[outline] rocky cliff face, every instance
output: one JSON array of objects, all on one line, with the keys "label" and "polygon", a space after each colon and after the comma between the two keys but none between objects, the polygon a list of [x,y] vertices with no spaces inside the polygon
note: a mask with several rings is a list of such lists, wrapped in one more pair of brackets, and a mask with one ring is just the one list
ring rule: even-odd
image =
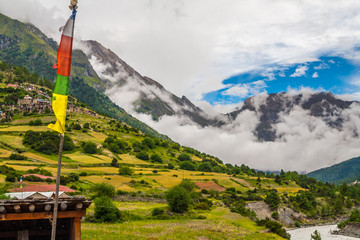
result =
[{"label": "rocky cliff face", "polygon": [[321,119],[330,127],[340,130],[342,129],[344,120],[341,115],[344,110],[349,109],[351,104],[360,104],[352,101],[346,101],[336,98],[332,93],[326,92],[322,92],[320,93],[314,93],[310,95],[306,95],[300,94],[292,95],[285,93],[270,94],[265,96],[257,96],[246,99],[242,108],[228,114],[228,117],[233,121],[243,111],[247,110],[255,112],[259,117],[260,122],[257,127],[255,133],[260,141],[274,141],[282,135],[276,132],[274,125],[282,122],[282,116],[286,116],[293,110],[297,108],[306,111],[308,115]]},{"label": "rocky cliff face", "polygon": [[122,60],[113,52],[109,49],[107,49],[99,43],[95,41],[86,41],[84,49],[93,67],[101,79],[107,85],[107,93],[110,98],[117,102],[115,94],[122,94],[130,97],[126,99],[123,98],[120,100],[125,102],[117,103],[128,110],[126,111],[150,114],[154,120],[158,120],[161,116],[176,116],[188,119],[187,123],[195,123],[201,126],[213,125],[220,121],[209,118],[202,110],[194,105],[184,96],[180,98],[168,91],[159,83],[149,77],[143,76]]},{"label": "rocky cliff face", "polygon": [[360,223],[349,223],[345,225],[339,232],[340,235],[343,235],[351,237],[360,238]]}]

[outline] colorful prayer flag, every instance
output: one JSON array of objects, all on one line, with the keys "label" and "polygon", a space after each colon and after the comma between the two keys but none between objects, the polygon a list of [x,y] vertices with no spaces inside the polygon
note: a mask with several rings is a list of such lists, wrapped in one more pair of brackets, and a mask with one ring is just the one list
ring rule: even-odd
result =
[{"label": "colorful prayer flag", "polygon": [[57,68],[57,74],[55,87],[53,91],[52,103],[52,107],[57,120],[55,124],[48,125],[48,129],[49,128],[58,132],[62,135],[65,131],[65,124],[68,95],[69,84],[71,67],[72,51],[73,40],[74,26],[76,14],[76,10],[74,9],[72,14],[62,29],[62,35],[58,51],[57,60],[57,64],[54,65],[54,68]]}]

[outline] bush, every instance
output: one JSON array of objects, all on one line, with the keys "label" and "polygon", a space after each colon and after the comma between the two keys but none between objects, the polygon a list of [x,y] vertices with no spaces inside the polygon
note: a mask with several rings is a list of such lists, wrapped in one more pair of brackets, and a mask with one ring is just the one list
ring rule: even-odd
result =
[{"label": "bush", "polygon": [[42,120],[41,119],[37,119],[35,120],[31,120],[29,123],[30,126],[41,126],[42,124]]},{"label": "bush", "polygon": [[181,153],[178,157],[178,160],[181,161],[191,161],[191,156],[189,154],[185,153]]},{"label": "bush", "polygon": [[162,158],[158,155],[156,154],[152,154],[154,155],[151,155],[150,159],[154,162],[160,163],[164,163],[163,162]]},{"label": "bush", "polygon": [[103,197],[96,198],[94,201],[95,205],[94,214],[94,218],[99,222],[117,222],[121,220],[121,213],[113,203],[111,198],[107,196],[101,196]]},{"label": "bush", "polygon": [[290,234],[288,234],[284,228],[283,228],[281,224],[275,221],[273,221],[268,218],[266,218],[266,219],[258,221],[257,220],[257,225],[261,226],[265,226],[267,228],[272,232],[286,239],[290,239]]},{"label": "bush", "polygon": [[196,167],[192,162],[186,161],[181,163],[180,164],[180,169],[182,169],[192,171],[196,171]]},{"label": "bush", "polygon": [[95,143],[91,142],[86,142],[84,146],[84,152],[90,154],[95,154],[97,151],[97,145]]},{"label": "bush", "polygon": [[271,217],[277,220],[279,219],[279,213],[276,211],[274,211],[271,216],[273,216]]},{"label": "bush", "polygon": [[96,184],[91,187],[91,191],[94,195],[94,198],[103,197],[105,196],[111,198],[115,197],[116,193],[114,186],[110,185],[112,184],[103,183],[99,183],[97,184]]},{"label": "bush", "polygon": [[[52,154],[57,154],[59,150],[59,146],[60,140],[58,133],[57,133],[53,131],[39,132],[35,132],[30,130],[25,133],[25,135],[23,139],[23,144],[29,146],[36,151],[41,152],[45,154],[51,155]],[[65,135],[64,140],[63,150],[65,151],[69,151],[74,150],[75,146],[73,142],[69,136]]]},{"label": "bush", "polygon": [[113,158],[111,164],[111,166],[115,167],[119,167],[119,164],[117,159],[115,158]]},{"label": "bush", "polygon": [[271,209],[272,210],[277,209],[279,205],[281,200],[280,199],[276,191],[277,190],[271,190],[266,196],[264,200],[264,202],[266,202],[269,206]]},{"label": "bush", "polygon": [[27,157],[19,154],[14,153],[12,154],[11,154],[9,158],[12,160],[27,160]]},{"label": "bush", "polygon": [[167,168],[170,169],[174,169],[174,165],[170,163],[169,162]]},{"label": "bush", "polygon": [[138,158],[142,160],[149,160],[149,157],[147,153],[142,151],[140,152],[135,156]]},{"label": "bush", "polygon": [[169,205],[171,211],[177,213],[183,213],[187,211],[192,201],[192,200],[188,191],[181,186],[175,186],[167,191],[166,195],[166,199]]},{"label": "bush", "polygon": [[133,173],[134,172],[133,169],[129,168],[131,167],[125,166],[120,166],[119,169],[119,175],[127,175],[131,176]]},{"label": "bush", "polygon": [[201,163],[198,167],[198,171],[206,172],[210,172],[212,171],[212,167],[210,163],[208,162],[203,162],[205,163]]}]

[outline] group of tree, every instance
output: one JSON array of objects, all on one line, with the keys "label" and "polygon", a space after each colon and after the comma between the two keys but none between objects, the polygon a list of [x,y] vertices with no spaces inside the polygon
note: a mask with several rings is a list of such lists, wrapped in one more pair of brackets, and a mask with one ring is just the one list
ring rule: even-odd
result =
[{"label": "group of tree", "polygon": [[[53,131],[39,132],[35,132],[35,131],[30,130],[25,133],[23,140],[23,144],[26,145],[30,147],[36,151],[44,153],[49,155],[58,153],[59,149],[60,138],[58,134],[59,133],[57,133]],[[75,146],[72,140],[69,136],[65,135],[64,139],[63,150],[65,151],[69,151],[74,150]]]}]

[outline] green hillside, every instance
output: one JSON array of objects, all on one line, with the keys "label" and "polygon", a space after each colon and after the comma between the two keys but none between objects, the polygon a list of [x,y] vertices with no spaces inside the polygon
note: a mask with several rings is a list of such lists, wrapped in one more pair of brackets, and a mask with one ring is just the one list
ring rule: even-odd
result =
[{"label": "green hillside", "polygon": [[323,168],[312,172],[306,175],[318,179],[319,181],[331,183],[340,184],[344,182],[349,183],[353,182],[356,180],[360,179],[360,157],[357,157],[340,163],[327,168]]},{"label": "green hillside", "polygon": [[[25,24],[15,20],[11,19],[0,13],[0,61],[10,64],[27,68],[29,72],[37,74],[39,77],[51,80],[55,79],[56,72],[52,67],[56,61],[57,49],[57,44],[54,40],[47,37],[38,29],[30,24]],[[167,138],[145,124],[134,118],[118,106],[111,101],[108,97],[103,94],[105,87],[91,66],[85,54],[79,50],[74,50],[73,55],[72,69],[69,93],[83,102],[96,111],[107,115],[111,117],[125,122],[131,126],[135,127],[148,134],[165,139]]]},{"label": "green hillside", "polygon": [[[123,239],[147,239],[150,234],[158,239],[168,239],[170,235],[177,239],[189,239],[199,237],[214,239],[243,239],[282,239],[268,231],[287,237],[282,226],[278,221],[289,226],[299,226],[303,224],[325,222],[336,216],[347,215],[360,200],[360,188],[356,186],[341,187],[322,183],[295,172],[281,172],[277,175],[254,170],[244,165],[239,166],[227,164],[215,157],[169,140],[148,135],[126,123],[96,112],[78,99],[70,97],[66,127],[61,184],[73,189],[75,195],[84,195],[95,200],[88,212],[87,222],[83,225],[83,239],[116,239],[120,232],[125,235]],[[22,175],[35,173],[47,176],[56,176],[57,156],[59,138],[57,133],[48,131],[46,126],[55,120],[50,105],[50,101],[52,83],[29,73],[27,69],[0,63],[0,195],[8,189],[20,187],[18,180]],[[116,222],[104,225],[96,216],[96,188],[104,183],[114,191],[110,203],[122,213]],[[180,188],[189,191],[189,207],[184,213],[172,212],[167,196],[170,190]],[[24,177],[24,188],[54,183],[52,179],[43,180],[34,176]],[[284,215],[278,214],[283,208],[292,214],[286,216],[290,221],[284,222]],[[265,214],[269,219],[256,221],[257,214]],[[252,204],[262,204],[260,208],[251,208]],[[185,231],[188,238],[184,238]]]}]

